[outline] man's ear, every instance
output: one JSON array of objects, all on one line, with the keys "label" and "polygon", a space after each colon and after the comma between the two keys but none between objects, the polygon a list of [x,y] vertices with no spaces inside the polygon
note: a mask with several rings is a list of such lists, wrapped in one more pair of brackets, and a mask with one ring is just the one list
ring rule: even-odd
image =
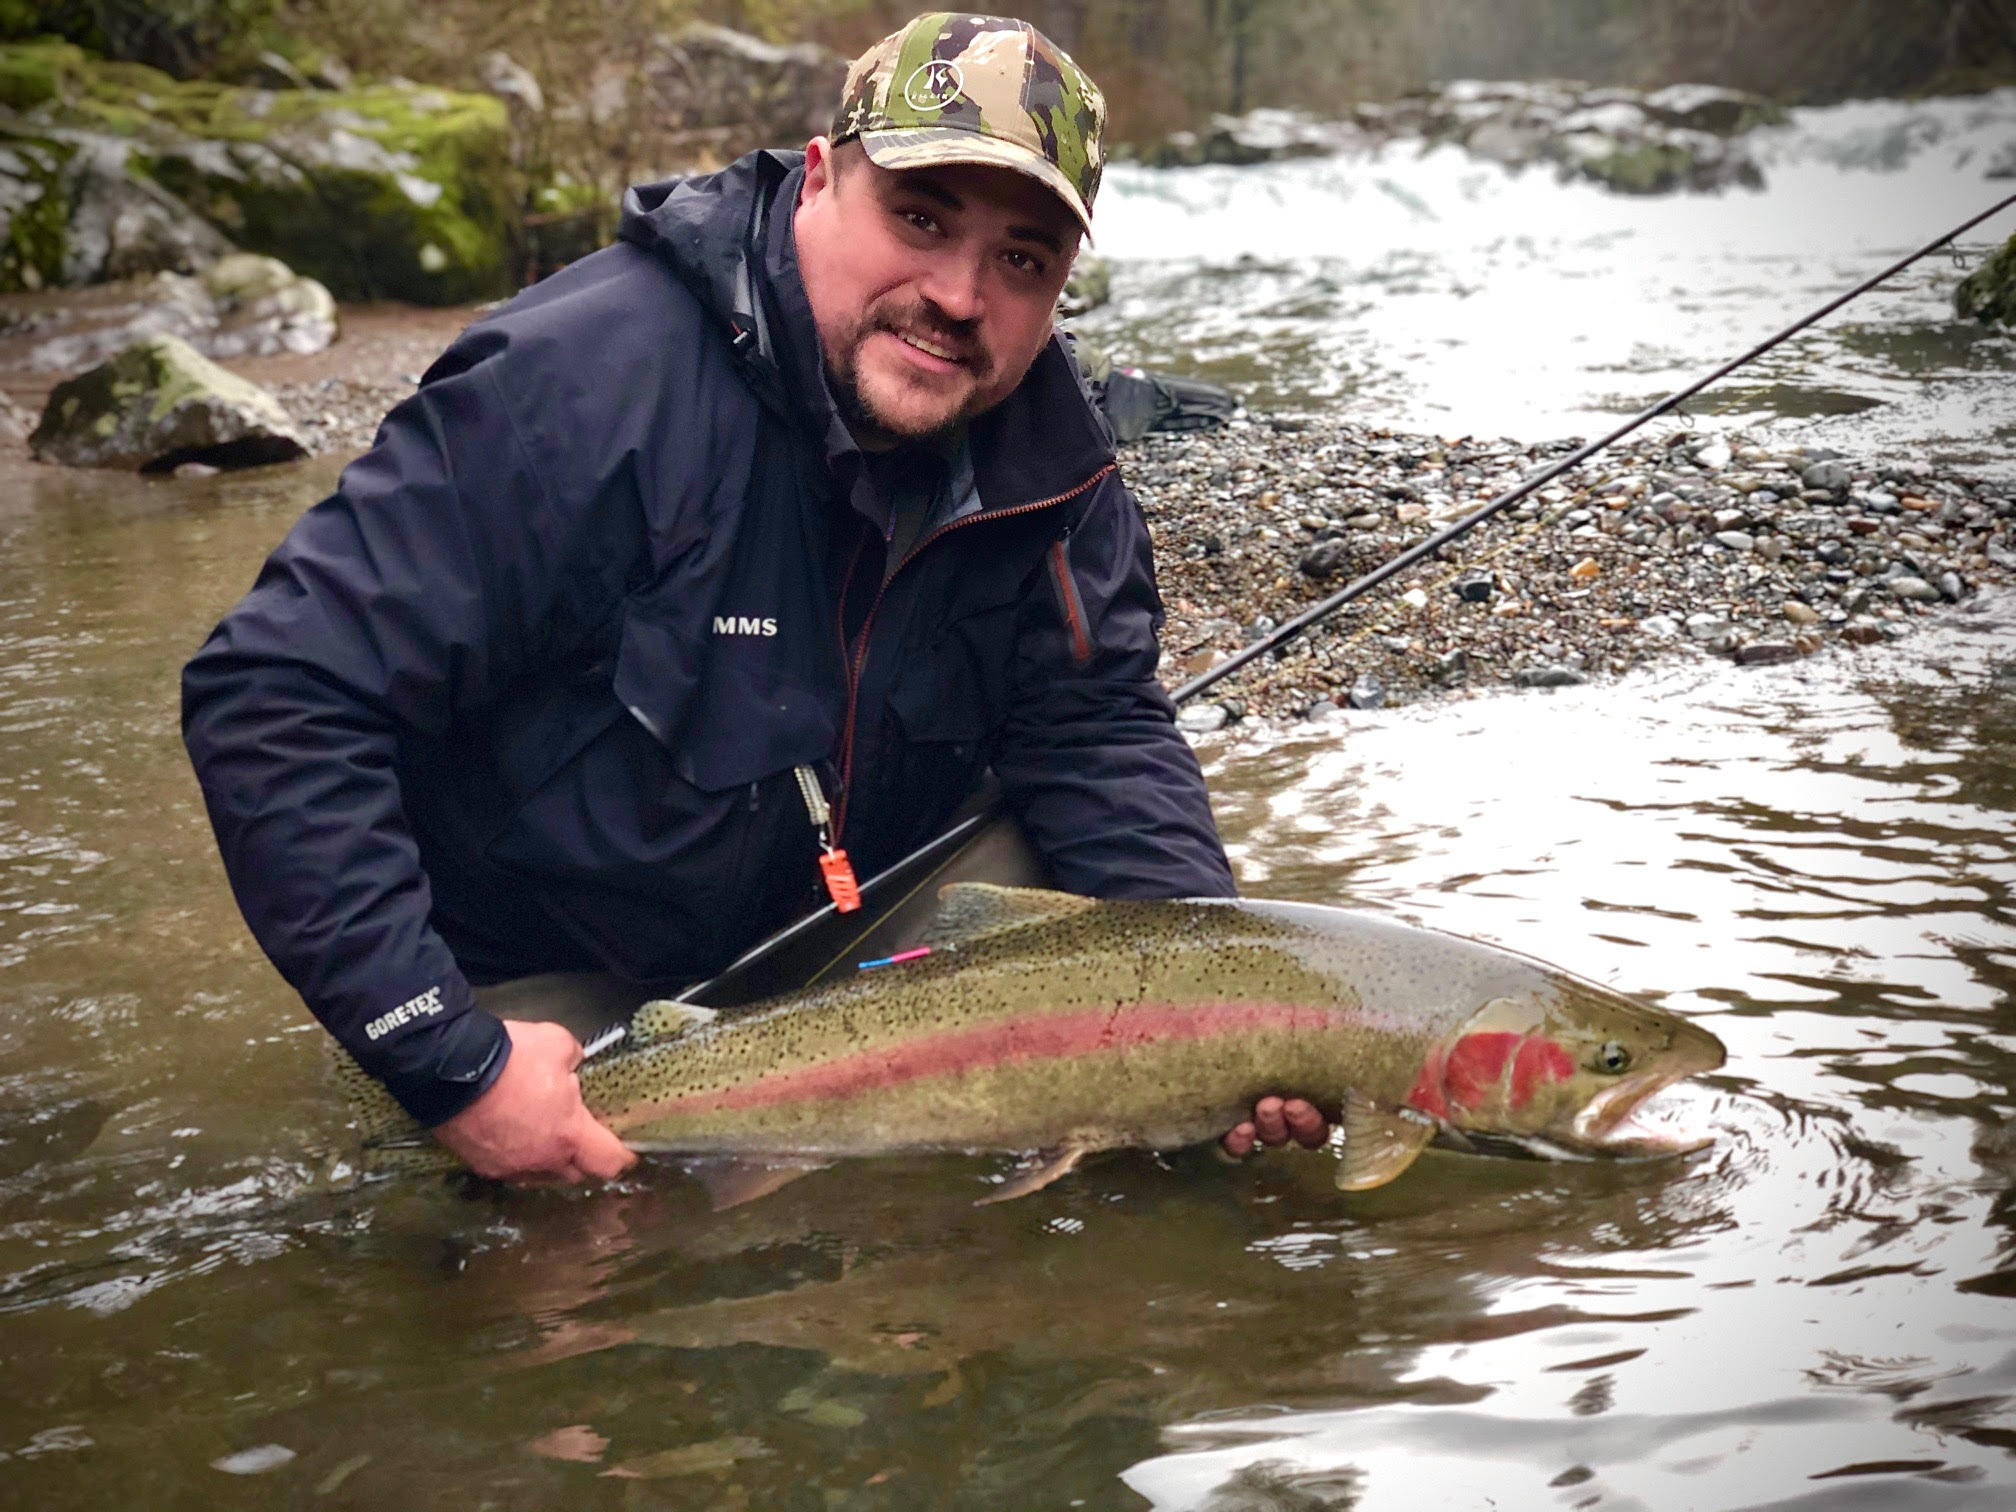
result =
[{"label": "man's ear", "polygon": [[823,136],[817,136],[809,140],[806,147],[805,171],[798,204],[802,207],[833,185],[835,165],[835,150],[831,142]]}]

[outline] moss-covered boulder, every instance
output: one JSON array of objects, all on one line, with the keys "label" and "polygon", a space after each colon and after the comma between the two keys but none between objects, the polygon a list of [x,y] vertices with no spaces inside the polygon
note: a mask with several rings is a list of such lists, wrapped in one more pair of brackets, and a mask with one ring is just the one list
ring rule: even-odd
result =
[{"label": "moss-covered boulder", "polygon": [[242,467],[293,460],[306,453],[300,436],[279,403],[263,389],[221,368],[175,337],[161,337],[133,345],[106,362],[55,388],[29,443],[37,459],[71,466],[168,471],[188,461],[220,467]]},{"label": "moss-covered boulder", "polygon": [[1058,304],[1058,314],[1067,319],[1084,314],[1109,302],[1112,296],[1111,266],[1102,258],[1091,251],[1081,250],[1076,257]]},{"label": "moss-covered boulder", "polygon": [[1955,308],[1961,318],[2016,327],[2016,236],[1961,282],[1955,292]]},{"label": "moss-covered boulder", "polygon": [[0,256],[0,287],[13,266],[15,288],[60,278],[65,259],[48,255],[50,239],[69,241],[72,197],[54,191],[83,152],[104,163],[115,150],[122,173],[166,203],[184,206],[222,237],[244,249],[276,256],[344,298],[392,297],[424,303],[457,303],[512,288],[511,227],[515,215],[506,109],[498,99],[397,83],[338,90],[272,90],[178,80],[142,66],[102,62],[59,43],[0,47],[0,150],[21,160],[18,174],[0,157],[0,175],[23,187],[0,190],[16,202]]},{"label": "moss-covered boulder", "polygon": [[309,354],[326,349],[337,337],[339,312],[331,294],[320,282],[300,276],[277,259],[253,253],[234,253],[213,263],[202,275],[202,285],[217,306],[218,326],[203,345],[210,356],[223,358],[281,353]]}]

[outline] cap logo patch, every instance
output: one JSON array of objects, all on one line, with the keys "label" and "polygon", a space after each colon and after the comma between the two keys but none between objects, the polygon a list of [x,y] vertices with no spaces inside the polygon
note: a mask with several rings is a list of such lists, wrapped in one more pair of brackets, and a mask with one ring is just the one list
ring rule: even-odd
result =
[{"label": "cap logo patch", "polygon": [[965,85],[963,75],[957,63],[946,59],[932,59],[915,70],[904,86],[903,98],[912,109],[921,112],[941,108],[955,100],[963,93]]}]

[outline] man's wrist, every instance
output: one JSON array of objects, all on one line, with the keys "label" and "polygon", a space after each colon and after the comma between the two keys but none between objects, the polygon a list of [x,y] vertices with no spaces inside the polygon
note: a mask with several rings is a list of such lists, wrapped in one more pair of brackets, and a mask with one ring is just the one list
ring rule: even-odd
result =
[{"label": "man's wrist", "polygon": [[430,1053],[420,1066],[384,1077],[387,1089],[406,1112],[425,1127],[434,1128],[472,1105],[496,1082],[511,1054],[510,1039],[500,1019],[473,1007],[431,1031]]}]

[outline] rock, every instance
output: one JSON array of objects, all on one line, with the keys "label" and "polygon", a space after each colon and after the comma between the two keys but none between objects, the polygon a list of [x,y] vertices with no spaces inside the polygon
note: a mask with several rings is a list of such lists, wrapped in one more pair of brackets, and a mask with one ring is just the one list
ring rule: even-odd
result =
[{"label": "rock", "polygon": [[810,137],[827,131],[846,79],[848,60],[813,42],[782,47],[717,25],[695,22],[677,31],[654,38],[623,88],[636,90],[638,107],[629,118],[648,125],[627,145],[632,159],[652,171],[645,176],[718,167],[757,147],[802,148]]},{"label": "rock", "polygon": [[1819,612],[1804,602],[1795,599],[1786,601],[1783,606],[1783,613],[1786,619],[1796,624],[1815,624],[1820,618]]},{"label": "rock", "polygon": [[169,471],[184,462],[197,461],[220,467],[241,467],[293,460],[306,451],[295,426],[269,393],[217,366],[181,340],[165,336],[133,345],[109,361],[55,388],[29,444],[38,459],[73,466]]},{"label": "rock", "polygon": [[1340,707],[1330,699],[1321,699],[1310,704],[1303,713],[1303,718],[1313,722],[1320,722],[1334,717],[1341,712]]},{"label": "rock", "polygon": [[1937,586],[1940,593],[1947,601],[1956,603],[1966,596],[1968,589],[1967,585],[1958,573],[1949,571],[1939,577]]},{"label": "rock", "polygon": [[32,290],[48,286],[74,286],[168,271],[193,273],[233,249],[229,240],[175,195],[129,168],[133,144],[105,134],[11,125],[0,120],[0,290]]},{"label": "rock", "polygon": [[[0,202],[14,214],[0,261],[0,287],[119,276],[164,267],[193,273],[236,246],[274,255],[345,298],[395,297],[422,303],[453,303],[505,292],[514,284],[509,238],[517,213],[505,106],[499,99],[396,82],[342,90],[232,88],[205,80],[182,81],[139,65],[102,63],[65,44],[32,44],[47,69],[49,93],[30,121],[0,115]],[[78,174],[113,187],[77,196],[59,191]]]},{"label": "rock", "polygon": [[1471,154],[1513,168],[1523,167],[1542,158],[1546,151],[1547,141],[1545,132],[1535,127],[1501,119],[1489,119],[1474,127],[1464,139],[1464,145]]},{"label": "rock", "polygon": [[1714,86],[1686,83],[1671,85],[1643,96],[1644,111],[1667,125],[1731,136],[1762,125],[1783,124],[1788,118],[1785,109],[1764,97]]},{"label": "rock", "polygon": [[72,372],[102,361],[137,342],[161,336],[174,336],[213,358],[316,352],[325,349],[337,334],[337,308],[327,289],[314,280],[301,278],[276,259],[252,254],[232,253],[212,264],[200,278],[165,272],[134,286],[132,301],[95,307],[89,323],[37,345],[29,354],[29,366],[43,372]]},{"label": "rock", "polygon": [[1556,665],[1521,668],[1514,676],[1515,684],[1529,688],[1549,688],[1581,685],[1588,680],[1583,674],[1568,667]]},{"label": "rock", "polygon": [[1755,544],[1755,538],[1746,532],[1735,530],[1725,530],[1716,533],[1713,538],[1715,542],[1729,550],[1737,552],[1747,552],[1752,550]]},{"label": "rock", "polygon": [[98,363],[136,343],[163,336],[180,338],[201,350],[219,324],[216,304],[199,279],[167,271],[134,285],[135,299],[105,307],[96,312],[100,321],[37,344],[28,355],[29,367],[41,372],[72,372]]},{"label": "rock", "polygon": [[1713,440],[1702,445],[1693,453],[1696,465],[1706,470],[1715,471],[1727,466],[1732,459],[1732,451],[1725,441]]},{"label": "rock", "polygon": [[1853,470],[1844,462],[1832,460],[1816,461],[1804,469],[1800,475],[1802,485],[1806,488],[1820,490],[1830,494],[1838,494],[1847,490],[1853,481]]},{"label": "rock", "polygon": [[210,356],[224,358],[285,352],[307,354],[324,350],[337,338],[338,318],[336,303],[327,288],[315,280],[299,276],[278,259],[249,253],[238,253],[219,260],[203,273],[202,285],[216,303],[219,327],[201,346]]},{"label": "rock", "polygon": [[1593,558],[1585,558],[1569,569],[1569,577],[1578,582],[1591,582],[1600,575],[1601,567]]},{"label": "rock", "polygon": [[1078,254],[1059,300],[1058,314],[1066,319],[1084,314],[1109,302],[1111,297],[1111,274],[1109,266],[1104,259],[1089,251],[1081,250]]},{"label": "rock", "polygon": [[1776,642],[1754,642],[1749,644],[1735,647],[1731,654],[1733,661],[1740,665],[1763,665],[1787,662],[1797,659],[1801,653],[1791,644]]},{"label": "rock", "polygon": [[1930,602],[1942,599],[1940,591],[1921,577],[1906,573],[1887,578],[1886,585],[1892,595],[1905,600]]},{"label": "rock", "polygon": [[1230,722],[1229,711],[1218,703],[1191,703],[1181,710],[1177,717],[1178,728],[1189,734],[1207,734],[1221,729]]},{"label": "rock", "polygon": [[1303,555],[1299,563],[1299,570],[1305,575],[1319,579],[1333,576],[1349,562],[1350,550],[1343,540],[1334,539],[1319,542]]},{"label": "rock", "polygon": [[267,1443],[232,1453],[210,1462],[212,1468],[231,1475],[248,1476],[268,1473],[293,1461],[297,1456],[296,1451],[276,1443]]},{"label": "rock", "polygon": [[543,91],[536,76],[504,51],[496,50],[485,55],[477,65],[478,77],[488,92],[504,100],[511,114],[528,122],[543,115],[546,108]]},{"label": "rock", "polygon": [[1955,309],[1962,319],[1974,319],[1987,324],[2016,325],[2016,235],[1960,283],[1954,294]]},{"label": "rock", "polygon": [[239,78],[240,82],[265,90],[308,89],[314,87],[304,73],[289,59],[274,51],[265,50],[258,53],[251,68]]},{"label": "rock", "polygon": [[1368,672],[1360,676],[1353,684],[1347,696],[1347,706],[1354,710],[1369,710],[1381,708],[1385,702],[1385,688],[1382,680],[1372,673]]},{"label": "rock", "polygon": [[0,444],[24,444],[35,427],[35,418],[4,393],[0,393]]},{"label": "rock", "polygon": [[1175,168],[1217,165],[1241,166],[1294,158],[1326,156],[1348,147],[1368,145],[1366,133],[1357,121],[1318,121],[1300,112],[1262,106],[1242,116],[1216,115],[1202,132],[1179,131],[1137,148],[1123,149],[1117,156],[1130,156],[1150,167]]},{"label": "rock", "polygon": [[1494,591],[1494,578],[1488,573],[1471,573],[1458,577],[1452,585],[1457,596],[1462,602],[1481,603],[1489,601]]},{"label": "rock", "polygon": [[1437,658],[1430,672],[1430,676],[1439,683],[1452,686],[1467,679],[1472,669],[1472,662],[1468,653],[1460,647],[1444,653]]}]

